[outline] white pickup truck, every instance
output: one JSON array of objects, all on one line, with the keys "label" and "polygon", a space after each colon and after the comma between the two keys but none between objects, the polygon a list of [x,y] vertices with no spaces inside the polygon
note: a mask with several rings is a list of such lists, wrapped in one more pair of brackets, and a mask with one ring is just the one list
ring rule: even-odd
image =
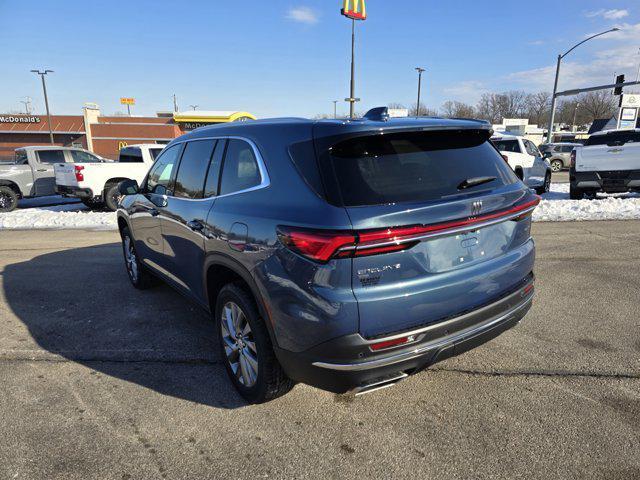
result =
[{"label": "white pickup truck", "polygon": [[117,210],[119,197],[118,186],[122,180],[134,180],[141,183],[155,159],[165,146],[157,144],[141,144],[128,146],[120,150],[118,162],[102,163],[59,163],[54,166],[56,186],[56,192],[64,196],[80,198],[83,203],[91,208],[100,208],[104,206],[112,211]]},{"label": "white pickup truck", "polygon": [[632,130],[613,130],[600,132],[592,134],[584,146],[575,148],[571,156],[570,179],[570,199],[594,198],[597,192],[616,193],[635,191],[640,191],[640,129]]}]

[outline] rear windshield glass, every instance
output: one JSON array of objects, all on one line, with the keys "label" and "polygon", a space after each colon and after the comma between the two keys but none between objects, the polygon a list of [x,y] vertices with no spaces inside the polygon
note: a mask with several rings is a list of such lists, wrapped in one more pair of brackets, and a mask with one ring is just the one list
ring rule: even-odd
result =
[{"label": "rear windshield glass", "polygon": [[514,140],[504,140],[496,139],[492,140],[494,144],[499,151],[502,151],[516,153],[522,153],[519,144],[518,140],[512,139]]},{"label": "rear windshield glass", "polygon": [[153,160],[155,160],[159,154],[163,149],[161,148],[151,148],[150,147],[149,152]]},{"label": "rear windshield glass", "polygon": [[617,132],[615,133],[600,135],[593,135],[586,141],[585,146],[607,145],[609,146],[622,145],[626,143],[640,142],[640,132]]},{"label": "rear windshield glass", "polygon": [[[518,181],[513,172],[488,140],[487,131],[472,130],[470,131],[409,132],[353,138],[337,144],[329,151],[344,206],[376,205],[405,202],[421,202],[480,190],[497,188]],[[472,186],[460,187],[467,181],[484,177],[484,181]]]}]

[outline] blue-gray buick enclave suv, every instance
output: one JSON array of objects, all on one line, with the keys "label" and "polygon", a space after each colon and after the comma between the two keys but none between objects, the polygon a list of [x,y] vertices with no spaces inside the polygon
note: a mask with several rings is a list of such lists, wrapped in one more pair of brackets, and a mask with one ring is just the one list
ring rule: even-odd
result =
[{"label": "blue-gray buick enclave suv", "polygon": [[118,218],[128,276],[136,288],[148,288],[159,277],[201,305],[215,320],[221,357],[236,388],[249,402],[263,402],[288,392],[297,381],[338,393],[370,391],[388,386],[443,359],[482,344],[518,323],[529,309],[533,298],[534,243],[530,235],[531,215],[540,199],[521,183],[490,142],[491,126],[480,121],[433,118],[389,119],[385,109],[375,109],[360,120],[277,119],[200,128],[171,142],[161,153],[141,185],[127,180],[119,186],[122,197]]}]

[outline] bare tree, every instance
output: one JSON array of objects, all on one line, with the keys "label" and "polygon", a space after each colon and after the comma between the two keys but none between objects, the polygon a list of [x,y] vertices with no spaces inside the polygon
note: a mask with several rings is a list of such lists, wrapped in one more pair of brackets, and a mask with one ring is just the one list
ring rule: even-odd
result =
[{"label": "bare tree", "polygon": [[476,113],[478,117],[489,121],[494,124],[499,122],[504,118],[520,118],[527,114],[527,94],[523,91],[509,91],[501,93],[484,93],[481,97],[476,107]]},{"label": "bare tree", "polygon": [[587,117],[589,122],[599,118],[610,118],[616,114],[617,106],[617,97],[613,96],[609,90],[602,90],[601,91],[589,92],[578,96],[577,100],[580,104],[580,109]]},{"label": "bare tree", "polygon": [[397,102],[392,102],[388,104],[387,108],[392,109],[406,109],[406,107],[404,105],[404,104]]},{"label": "bare tree", "polygon": [[442,105],[441,110],[442,116],[449,118],[472,118],[476,116],[476,112],[474,107],[465,103],[456,101],[447,101]]},{"label": "bare tree", "polygon": [[551,94],[548,92],[541,92],[533,94],[528,94],[525,100],[527,116],[532,124],[544,125],[548,118],[551,105]]},{"label": "bare tree", "polygon": [[416,103],[414,103],[409,110],[409,115],[414,117],[417,116],[437,116],[438,112],[435,110],[427,107],[421,102],[418,110]]}]

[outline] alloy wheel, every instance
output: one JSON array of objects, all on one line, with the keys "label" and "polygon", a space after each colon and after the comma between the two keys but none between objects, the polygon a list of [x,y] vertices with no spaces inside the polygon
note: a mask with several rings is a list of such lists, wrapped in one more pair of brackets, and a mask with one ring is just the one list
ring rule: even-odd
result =
[{"label": "alloy wheel", "polygon": [[126,236],[124,240],[125,261],[127,270],[133,282],[136,282],[138,278],[138,268],[137,259],[133,243],[130,237]]},{"label": "alloy wheel", "polygon": [[221,331],[225,354],[233,373],[240,384],[246,387],[251,387],[256,384],[258,373],[258,357],[256,343],[250,326],[247,317],[239,306],[234,302],[229,302],[224,305],[220,319],[221,325]]},{"label": "alloy wheel", "polygon": [[556,160],[551,163],[551,170],[554,172],[559,172],[562,168],[562,163],[559,161]]},{"label": "alloy wheel", "polygon": [[9,207],[11,205],[12,201],[11,197],[8,194],[0,192],[0,209],[4,209]]}]

